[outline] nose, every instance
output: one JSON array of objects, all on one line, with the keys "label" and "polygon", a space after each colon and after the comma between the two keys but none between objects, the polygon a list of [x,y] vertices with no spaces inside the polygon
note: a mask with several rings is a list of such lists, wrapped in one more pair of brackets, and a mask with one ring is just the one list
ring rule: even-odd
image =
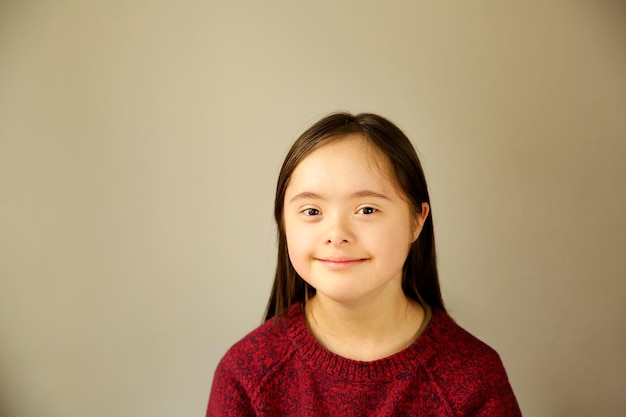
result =
[{"label": "nose", "polygon": [[328,227],[326,233],[326,244],[338,246],[353,242],[354,238],[349,220],[339,214],[328,219]]}]

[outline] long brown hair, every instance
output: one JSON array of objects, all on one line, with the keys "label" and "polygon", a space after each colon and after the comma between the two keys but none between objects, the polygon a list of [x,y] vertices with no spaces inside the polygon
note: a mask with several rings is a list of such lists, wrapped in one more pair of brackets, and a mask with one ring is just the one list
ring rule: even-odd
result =
[{"label": "long brown hair", "polygon": [[[298,275],[291,263],[289,257],[283,215],[285,193],[292,174],[299,163],[314,150],[330,140],[337,140],[352,134],[359,134],[387,159],[396,185],[410,204],[412,212],[420,214],[422,202],[430,203],[426,180],[417,154],[409,139],[398,127],[388,120],[375,114],[365,113],[354,115],[347,113],[334,113],[325,117],[314,124],[295,141],[284,160],[277,183],[274,214],[278,230],[278,251],[275,278],[265,314],[266,320],[276,316],[284,316],[293,303],[306,303],[307,299],[315,294],[315,290]],[[421,303],[425,303],[433,308],[445,310],[442,299],[438,277],[434,233],[431,209],[418,238],[412,245],[403,268],[402,288],[406,296]]]}]

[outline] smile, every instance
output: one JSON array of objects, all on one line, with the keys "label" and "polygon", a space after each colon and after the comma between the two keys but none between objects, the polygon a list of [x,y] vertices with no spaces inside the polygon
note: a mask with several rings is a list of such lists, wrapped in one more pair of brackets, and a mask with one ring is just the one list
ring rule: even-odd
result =
[{"label": "smile", "polygon": [[314,259],[319,262],[329,269],[336,270],[341,270],[350,268],[361,264],[367,261],[367,258],[357,259],[359,258],[330,258],[326,259],[316,258]]}]

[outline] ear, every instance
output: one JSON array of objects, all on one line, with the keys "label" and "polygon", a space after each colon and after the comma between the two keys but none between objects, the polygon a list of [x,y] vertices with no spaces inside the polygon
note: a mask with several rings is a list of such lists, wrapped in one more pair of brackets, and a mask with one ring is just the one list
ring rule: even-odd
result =
[{"label": "ear", "polygon": [[419,236],[421,232],[427,218],[429,214],[430,208],[428,203],[422,201],[421,206],[421,212],[415,214],[413,221],[413,227],[412,242],[415,242]]}]

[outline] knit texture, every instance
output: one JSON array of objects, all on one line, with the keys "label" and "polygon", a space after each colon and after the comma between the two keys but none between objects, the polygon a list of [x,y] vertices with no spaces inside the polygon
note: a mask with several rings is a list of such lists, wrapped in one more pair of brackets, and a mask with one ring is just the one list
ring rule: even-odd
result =
[{"label": "knit texture", "polygon": [[433,311],[432,319],[420,337],[409,347],[391,356],[371,362],[361,362],[344,358],[330,352],[320,345],[310,332],[299,304],[292,306],[285,318],[269,320],[233,346],[220,361],[215,373],[206,416],[229,416],[464,416],[517,417],[521,413],[499,356],[494,350],[460,327],[442,311]]}]

